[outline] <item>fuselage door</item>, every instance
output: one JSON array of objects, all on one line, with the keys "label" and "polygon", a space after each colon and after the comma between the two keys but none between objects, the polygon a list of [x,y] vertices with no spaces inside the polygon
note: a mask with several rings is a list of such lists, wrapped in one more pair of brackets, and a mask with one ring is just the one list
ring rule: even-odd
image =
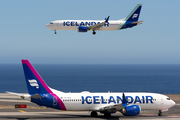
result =
[{"label": "fuselage door", "polygon": [[165,104],[164,103],[164,101],[162,97],[161,99],[161,105]]},{"label": "fuselage door", "polygon": [[56,106],[57,104],[56,96],[54,96],[53,99],[53,106]]}]

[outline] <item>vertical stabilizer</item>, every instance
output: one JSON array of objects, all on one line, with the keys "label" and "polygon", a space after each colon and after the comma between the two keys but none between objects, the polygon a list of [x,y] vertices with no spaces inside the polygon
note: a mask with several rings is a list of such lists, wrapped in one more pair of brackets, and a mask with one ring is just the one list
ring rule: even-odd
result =
[{"label": "vertical stabilizer", "polygon": [[127,15],[126,21],[135,21],[133,22],[137,21],[138,21],[138,20],[142,6],[142,4],[138,4],[128,16]]},{"label": "vertical stabilizer", "polygon": [[52,91],[50,89],[39,74],[38,73],[29,61],[25,59],[22,59],[22,63],[23,67],[26,80],[28,90],[29,94],[39,94],[52,93]]},{"label": "vertical stabilizer", "polygon": [[128,16],[124,19],[123,20],[123,21],[120,25],[117,30],[128,28],[130,28],[134,26],[138,25],[142,23],[142,21],[138,22],[137,22],[139,18],[140,13],[142,6],[142,4],[138,4]]}]

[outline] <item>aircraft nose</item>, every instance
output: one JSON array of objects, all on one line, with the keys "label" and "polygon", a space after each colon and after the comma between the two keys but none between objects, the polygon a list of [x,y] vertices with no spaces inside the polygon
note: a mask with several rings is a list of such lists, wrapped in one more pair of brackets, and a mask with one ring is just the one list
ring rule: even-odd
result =
[{"label": "aircraft nose", "polygon": [[49,24],[46,24],[46,27],[49,28]]},{"label": "aircraft nose", "polygon": [[173,106],[176,104],[172,99],[171,104]]}]

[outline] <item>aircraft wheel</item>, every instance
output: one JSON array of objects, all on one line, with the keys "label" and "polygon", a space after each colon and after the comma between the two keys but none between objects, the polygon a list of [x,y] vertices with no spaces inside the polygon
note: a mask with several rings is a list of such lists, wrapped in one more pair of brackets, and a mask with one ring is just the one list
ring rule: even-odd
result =
[{"label": "aircraft wheel", "polygon": [[93,31],[93,35],[97,34],[95,33],[97,32]]},{"label": "aircraft wheel", "polygon": [[162,113],[158,113],[158,116],[162,116]]},{"label": "aircraft wheel", "polygon": [[160,109],[158,115],[158,116],[162,116],[162,113]]},{"label": "aircraft wheel", "polygon": [[56,31],[55,29],[55,33],[56,35]]},{"label": "aircraft wheel", "polygon": [[96,111],[92,111],[91,113],[91,117],[97,117],[97,112]]},{"label": "aircraft wheel", "polygon": [[107,118],[111,117],[111,113],[104,113],[104,117]]}]

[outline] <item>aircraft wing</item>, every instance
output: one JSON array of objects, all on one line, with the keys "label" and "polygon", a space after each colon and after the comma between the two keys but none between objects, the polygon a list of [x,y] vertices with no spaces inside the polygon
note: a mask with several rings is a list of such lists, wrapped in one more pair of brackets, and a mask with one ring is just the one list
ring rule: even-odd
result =
[{"label": "aircraft wing", "polygon": [[122,103],[108,106],[98,109],[100,110],[98,111],[107,112],[105,111],[112,112],[120,111],[124,108],[122,107],[126,107],[128,104],[128,102],[126,98],[124,92],[122,98]]},{"label": "aircraft wing", "polygon": [[121,111],[119,110],[123,109],[123,104],[115,104],[117,105],[112,105],[104,107],[99,109],[99,111],[105,111],[112,112]]},{"label": "aircraft wing", "polygon": [[103,22],[99,24],[94,25],[86,28],[89,30],[92,30],[90,29],[95,30],[100,29],[104,24],[108,22],[110,16],[108,16],[108,18]]}]

